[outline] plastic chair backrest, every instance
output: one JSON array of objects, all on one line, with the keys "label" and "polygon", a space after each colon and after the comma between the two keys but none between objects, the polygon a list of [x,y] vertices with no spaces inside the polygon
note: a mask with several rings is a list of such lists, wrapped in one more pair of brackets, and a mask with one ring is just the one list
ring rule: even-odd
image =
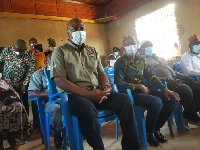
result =
[{"label": "plastic chair backrest", "polygon": [[45,73],[46,78],[48,82],[48,84],[50,84],[50,86],[48,86],[48,88],[49,96],[54,94],[58,92],[56,88],[56,85],[54,81],[50,79],[50,70],[47,70]]},{"label": "plastic chair backrest", "polygon": [[110,84],[114,84],[114,67],[107,67],[103,69],[105,70],[104,71],[108,78]]},{"label": "plastic chair backrest", "polygon": [[180,61],[176,61],[173,65],[173,70],[174,70],[178,72],[182,72],[181,71]]},{"label": "plastic chair backrest", "polygon": [[[75,147],[79,147],[80,146],[76,146],[75,138],[76,136],[74,134],[74,127],[75,129],[73,122],[72,116],[70,110],[68,102],[68,97],[66,93],[58,93],[57,88],[56,90],[56,85],[54,81],[50,79],[50,70],[47,70],[45,73],[46,78],[48,83],[49,102],[56,103],[60,103],[61,108],[64,120],[64,126],[66,127],[66,131],[68,135],[68,140],[70,149],[75,149],[79,150],[79,149]],[[64,148],[67,149],[66,142],[65,140],[64,143]],[[81,147],[80,145],[81,149],[82,150],[82,146]],[[65,135],[64,138],[66,138]],[[56,99],[59,98],[58,100]]]}]

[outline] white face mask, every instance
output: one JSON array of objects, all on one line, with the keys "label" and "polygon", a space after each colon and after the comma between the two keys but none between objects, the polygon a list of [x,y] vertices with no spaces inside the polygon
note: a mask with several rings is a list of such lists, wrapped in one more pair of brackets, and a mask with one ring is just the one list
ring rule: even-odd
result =
[{"label": "white face mask", "polygon": [[19,55],[19,52],[15,52],[15,54]]},{"label": "white face mask", "polygon": [[80,45],[85,42],[86,38],[86,32],[84,31],[74,31],[76,32],[72,32],[72,40],[76,45]]},{"label": "white face mask", "polygon": [[52,51],[57,47],[49,47],[49,50]]},{"label": "white face mask", "polygon": [[135,45],[128,45],[130,46],[126,46],[125,49],[125,53],[128,55],[135,55],[135,54],[137,51],[137,46]]},{"label": "white face mask", "polygon": [[110,60],[110,66],[113,67],[114,67],[114,65],[116,61],[117,60]]}]

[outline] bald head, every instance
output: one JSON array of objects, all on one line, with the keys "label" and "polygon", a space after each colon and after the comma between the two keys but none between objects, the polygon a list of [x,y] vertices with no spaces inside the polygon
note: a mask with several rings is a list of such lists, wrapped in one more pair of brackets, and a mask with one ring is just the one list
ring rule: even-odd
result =
[{"label": "bald head", "polygon": [[72,19],[68,21],[67,26],[67,30],[71,30],[72,28],[80,26],[80,25],[84,26],[84,22],[79,18],[75,17],[77,18],[72,18]]},{"label": "bald head", "polygon": [[18,39],[18,41],[17,39],[14,45],[14,48],[16,52],[24,52],[26,49],[26,42],[23,40],[22,39]]},{"label": "bald head", "polygon": [[72,19],[68,21],[67,26],[67,33],[70,39],[72,38],[72,32],[81,31],[85,31],[85,26],[83,21],[79,18],[72,18]]}]

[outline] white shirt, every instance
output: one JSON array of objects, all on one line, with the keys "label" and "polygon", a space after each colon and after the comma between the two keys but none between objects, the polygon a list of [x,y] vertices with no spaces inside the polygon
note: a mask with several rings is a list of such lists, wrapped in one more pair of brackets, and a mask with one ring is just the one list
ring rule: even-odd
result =
[{"label": "white shirt", "polygon": [[181,65],[181,72],[186,75],[191,76],[200,76],[200,54],[194,54],[189,51],[186,52],[182,55],[180,63]]}]

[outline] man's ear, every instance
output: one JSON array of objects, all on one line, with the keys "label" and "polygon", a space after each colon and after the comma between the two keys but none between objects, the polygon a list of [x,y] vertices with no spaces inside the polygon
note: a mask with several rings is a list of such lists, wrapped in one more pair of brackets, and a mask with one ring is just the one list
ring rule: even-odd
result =
[{"label": "man's ear", "polygon": [[72,38],[71,32],[68,30],[67,29],[67,34],[70,39]]},{"label": "man's ear", "polygon": [[189,45],[190,50],[193,50],[193,46],[194,45],[190,44]]}]

